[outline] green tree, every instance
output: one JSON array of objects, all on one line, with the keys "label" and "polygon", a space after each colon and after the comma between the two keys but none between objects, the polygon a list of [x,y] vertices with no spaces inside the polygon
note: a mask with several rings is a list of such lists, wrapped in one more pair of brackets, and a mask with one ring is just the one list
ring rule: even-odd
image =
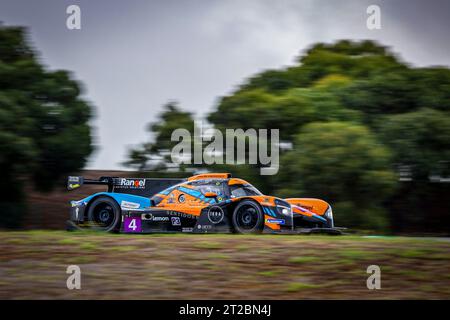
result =
[{"label": "green tree", "polygon": [[432,108],[444,111],[450,111],[450,70],[443,68],[409,68],[394,71],[387,73],[380,73],[369,78],[356,80],[351,84],[343,88],[337,93],[341,98],[342,104],[349,108],[361,111],[365,114],[364,121],[372,126],[380,116],[388,114],[396,114],[412,112],[424,107]]},{"label": "green tree", "polygon": [[313,123],[306,125],[298,135],[295,141],[295,148],[283,156],[281,162],[282,172],[277,176],[276,193],[281,196],[288,197],[318,197],[326,200],[333,204],[340,226],[377,228],[385,227],[388,222],[382,207],[383,202],[393,192],[396,182],[395,174],[390,168],[390,152],[378,142],[374,134],[365,126],[342,122],[329,122],[325,123]]},{"label": "green tree", "polygon": [[[129,151],[128,161],[124,164],[141,171],[144,170],[160,170],[167,169],[171,164],[170,151],[179,141],[171,141],[171,136],[173,131],[180,128],[188,130],[193,136],[194,132],[194,121],[191,113],[180,110],[176,102],[169,102],[164,107],[156,122],[149,124],[148,131],[153,134],[153,142],[144,143],[137,147]],[[193,141],[191,145],[191,150],[193,150]],[[181,170],[186,166],[182,165]]]},{"label": "green tree", "polygon": [[428,181],[431,176],[439,176],[446,177],[450,175],[448,168],[450,159],[450,114],[447,112],[425,108],[418,111],[381,118],[378,123],[384,143],[393,150],[394,160],[397,165],[407,166],[410,171],[411,179],[421,183]]},{"label": "green tree", "polygon": [[380,132],[380,136],[386,145],[392,150],[394,162],[398,170],[402,172],[402,181],[401,188],[393,195],[390,205],[392,207],[391,214],[395,228],[399,230],[412,229],[416,230],[448,232],[448,226],[450,222],[450,204],[448,200],[450,196],[450,185],[444,181],[450,177],[450,115],[448,111],[442,111],[426,108],[413,112],[381,117],[377,124]]},{"label": "green tree", "polygon": [[448,68],[440,67],[435,67],[431,68],[424,68],[416,69],[416,80],[419,84],[420,92],[418,106],[425,107],[443,111],[450,111],[450,71]]},{"label": "green tree", "polygon": [[0,226],[19,226],[25,210],[23,188],[25,182],[34,182],[35,187],[41,190],[50,190],[65,174],[78,170],[84,166],[88,155],[92,152],[90,130],[88,123],[91,116],[91,107],[79,97],[81,92],[80,85],[72,79],[68,71],[47,71],[40,63],[35,52],[27,40],[26,30],[18,27],[0,27],[0,190]]},{"label": "green tree", "polygon": [[335,84],[327,84],[325,81],[312,88],[294,88],[286,91],[281,95],[274,95],[260,89],[256,90],[242,91],[228,97],[223,98],[218,106],[218,110],[210,114],[208,120],[213,123],[218,129],[233,128],[248,128],[279,129],[281,138],[287,141],[291,141],[293,136],[298,133],[301,127],[311,122],[320,121],[332,121],[336,120],[347,121],[360,121],[363,117],[359,111],[345,108],[337,95],[333,93],[329,88]]},{"label": "green tree", "polygon": [[286,90],[293,88],[302,88],[309,87],[322,78],[332,74],[339,74],[354,78],[362,79],[369,78],[376,74],[384,74],[407,68],[388,48],[380,45],[373,41],[368,40],[360,41],[341,40],[331,44],[319,43],[314,45],[296,60],[298,64],[284,69],[264,71],[251,77],[239,88],[237,92],[258,89],[262,89],[270,93],[281,94]]}]

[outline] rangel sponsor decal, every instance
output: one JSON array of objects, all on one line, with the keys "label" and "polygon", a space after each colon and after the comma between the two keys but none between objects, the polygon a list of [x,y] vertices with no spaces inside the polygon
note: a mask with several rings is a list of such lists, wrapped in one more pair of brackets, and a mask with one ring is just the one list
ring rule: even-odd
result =
[{"label": "rangel sponsor decal", "polygon": [[145,179],[129,179],[123,178],[119,180],[118,187],[126,187],[136,189],[144,189],[145,187]]}]

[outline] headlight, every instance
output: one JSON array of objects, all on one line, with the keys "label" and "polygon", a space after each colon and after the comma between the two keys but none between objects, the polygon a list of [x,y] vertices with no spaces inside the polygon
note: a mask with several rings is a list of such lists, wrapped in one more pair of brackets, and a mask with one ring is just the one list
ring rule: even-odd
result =
[{"label": "headlight", "polygon": [[277,199],[276,198],[275,202],[277,210],[278,213],[284,215],[291,215],[291,207],[289,203],[288,202]]},{"label": "headlight", "polygon": [[331,227],[334,227],[333,216],[332,209],[330,205],[327,210],[324,215],[325,215],[326,219],[327,217],[331,222]]},{"label": "headlight", "polygon": [[291,209],[290,207],[280,206],[275,207],[277,208],[278,213],[284,215],[288,216],[291,215]]},{"label": "headlight", "polygon": [[333,218],[333,215],[331,206],[329,206],[325,214],[325,216],[331,219]]}]

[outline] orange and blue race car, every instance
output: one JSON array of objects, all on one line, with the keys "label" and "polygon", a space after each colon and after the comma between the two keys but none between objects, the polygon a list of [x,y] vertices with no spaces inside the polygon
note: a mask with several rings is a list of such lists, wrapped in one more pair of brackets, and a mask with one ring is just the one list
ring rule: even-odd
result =
[{"label": "orange and blue race car", "polygon": [[125,178],[109,177],[102,177],[98,180],[91,180],[78,176],[68,176],[68,189],[73,190],[85,184],[99,184],[108,186],[108,191],[96,193],[78,201],[71,201],[70,219],[68,223],[69,229],[80,229],[87,228],[106,231],[117,231],[128,233],[176,232],[201,233],[312,233],[321,232],[340,235],[342,229],[334,227],[332,208],[328,203],[320,199],[304,198],[281,199],[273,196],[264,195],[256,188],[245,180],[231,177],[230,173],[209,173],[196,175],[185,179]]}]

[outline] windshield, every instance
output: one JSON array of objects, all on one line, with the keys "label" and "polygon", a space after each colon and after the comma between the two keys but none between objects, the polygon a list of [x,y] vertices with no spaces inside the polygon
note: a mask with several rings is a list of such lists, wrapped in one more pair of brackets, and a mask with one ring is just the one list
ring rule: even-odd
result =
[{"label": "windshield", "polygon": [[244,184],[246,185],[231,185],[230,188],[231,195],[232,197],[236,197],[253,196],[262,195],[262,193],[257,189],[253,186],[249,184]]},{"label": "windshield", "polygon": [[153,201],[155,206],[159,204],[164,198],[164,197],[157,196],[159,195],[157,194],[166,196],[168,195],[175,189],[183,184],[185,182],[182,182],[167,188],[162,191],[159,192],[151,197],[151,198],[149,199]]}]

